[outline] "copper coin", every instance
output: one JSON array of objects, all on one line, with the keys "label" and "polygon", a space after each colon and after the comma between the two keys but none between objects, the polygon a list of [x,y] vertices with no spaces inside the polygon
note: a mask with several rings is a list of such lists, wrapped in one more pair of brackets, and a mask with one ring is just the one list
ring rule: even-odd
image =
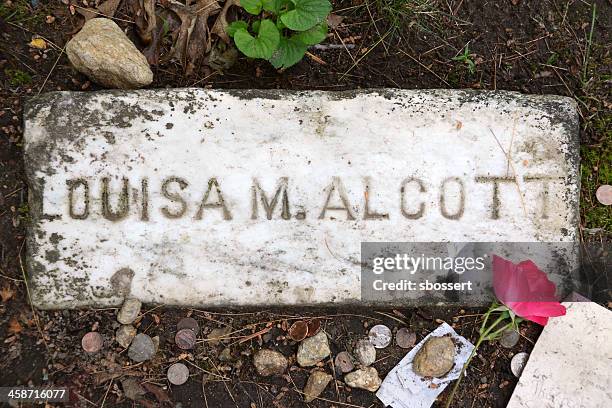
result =
[{"label": "copper coin", "polygon": [[296,321],[290,326],[288,333],[290,338],[295,341],[300,341],[307,337],[308,331],[308,327],[306,322],[302,321]]},{"label": "copper coin", "polygon": [[167,373],[167,377],[170,383],[174,385],[181,385],[188,381],[189,374],[189,370],[184,364],[180,363],[176,363],[169,367]]},{"label": "copper coin", "polygon": [[195,319],[190,317],[187,317],[180,320],[177,325],[177,330],[187,329],[191,329],[196,335],[199,331],[199,327],[198,323]]},{"label": "copper coin", "polygon": [[83,336],[82,341],[82,347],[86,352],[91,353],[95,353],[99,351],[102,347],[103,343],[103,339],[101,335],[97,332],[89,332]]},{"label": "copper coin", "polygon": [[311,337],[318,333],[320,329],[321,324],[319,319],[315,318],[308,321],[307,324],[308,329],[307,333],[307,337]]},{"label": "copper coin", "polygon": [[602,185],[597,189],[596,193],[596,197],[599,202],[604,205],[608,206],[612,205],[612,186],[610,185]]},{"label": "copper coin", "polygon": [[189,329],[181,329],[176,333],[175,338],[175,342],[178,347],[185,350],[192,349],[195,345],[196,339],[196,335],[193,330]]},{"label": "copper coin", "polygon": [[396,334],[396,344],[401,348],[407,349],[408,348],[413,347],[416,342],[416,333],[412,332],[406,328],[400,328]]}]

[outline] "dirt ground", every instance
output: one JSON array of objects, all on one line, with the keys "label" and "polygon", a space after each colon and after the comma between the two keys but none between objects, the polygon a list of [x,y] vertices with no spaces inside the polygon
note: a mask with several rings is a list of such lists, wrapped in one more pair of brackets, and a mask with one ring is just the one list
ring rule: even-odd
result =
[{"label": "dirt ground", "polygon": [[[70,387],[72,406],[282,407],[383,406],[371,392],[349,389],[340,380],[328,386],[319,399],[305,405],[301,392],[309,372],[295,364],[296,343],[284,338],[283,321],[291,322],[307,316],[319,316],[329,336],[333,354],[351,347],[354,340],[366,334],[369,326],[382,322],[392,328],[407,327],[417,333],[417,342],[444,320],[460,333],[475,342],[483,310],[441,308],[386,310],[306,309],[192,310],[144,306],[138,330],[160,338],[160,348],[155,360],[131,366],[124,350],[112,341],[116,327],[115,310],[35,311],[29,307],[23,266],[25,226],[28,222],[27,190],[23,168],[21,113],[25,98],[53,90],[93,91],[100,88],[72,69],[61,49],[84,22],[77,11],[87,3],[79,1],[0,0],[0,321],[0,386],[53,384]],[[581,111],[582,198],[580,231],[586,241],[610,240],[612,228],[612,208],[598,204],[594,192],[601,184],[612,184],[611,50],[612,1],[463,0],[355,0],[334,2],[334,14],[344,17],[324,43],[341,45],[335,49],[311,50],[312,55],[285,72],[277,72],[266,62],[242,58],[230,69],[222,73],[199,64],[188,77],[180,63],[169,61],[152,68],[156,78],[151,88],[170,87],[258,88],[341,90],[380,87],[405,88],[470,88],[572,96],[578,101]],[[519,343],[510,351],[495,343],[485,344],[472,363],[455,399],[455,407],[505,407],[516,382],[508,367],[512,354],[531,350],[541,330],[537,325],[524,323]],[[215,327],[231,326],[233,334],[225,343],[213,345],[203,339],[186,355],[173,344],[177,321],[188,314],[199,321],[202,339]],[[284,377],[262,378],[255,373],[251,355],[264,344],[289,356],[292,365]],[[120,376],[132,376],[152,387],[145,402],[136,403],[124,396]],[[168,366],[179,359],[187,361],[192,375],[186,385],[170,387],[164,375]],[[394,345],[380,351],[375,364],[382,378],[406,353]],[[103,351],[88,356],[81,349],[81,337],[94,328],[106,338]],[[141,48],[126,1],[121,1],[114,19]],[[28,44],[38,35],[45,40],[46,49],[36,49]],[[219,361],[223,348],[230,347],[231,359]],[[437,403],[440,407],[448,392],[444,392]]]}]

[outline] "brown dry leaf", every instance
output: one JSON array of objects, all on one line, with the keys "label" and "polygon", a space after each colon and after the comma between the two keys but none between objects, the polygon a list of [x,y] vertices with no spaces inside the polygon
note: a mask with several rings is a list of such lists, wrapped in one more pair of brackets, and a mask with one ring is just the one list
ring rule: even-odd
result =
[{"label": "brown dry leaf", "polygon": [[154,395],[158,402],[163,403],[167,402],[171,402],[171,401],[167,393],[160,387],[151,383],[143,382],[141,385],[146,391]]},{"label": "brown dry leaf", "polygon": [[187,6],[175,0],[161,0],[161,4],[175,13],[179,18],[181,22],[175,42],[170,52],[171,56],[180,61],[184,68],[187,75],[190,75],[200,59],[211,50],[211,39],[207,21],[210,16],[218,13],[221,8],[216,0],[201,0],[190,6]]},{"label": "brown dry leaf", "polygon": [[107,1],[101,4],[97,7],[97,10],[104,15],[108,17],[113,17],[115,14],[119,4],[121,0],[107,0]]},{"label": "brown dry leaf", "polygon": [[21,332],[22,331],[22,327],[18,320],[14,317],[10,319],[8,326],[8,333],[12,335],[13,334],[17,334]]},{"label": "brown dry leaf", "polygon": [[332,29],[337,29],[341,24],[344,19],[344,16],[337,15],[332,13],[327,18],[327,22],[328,26]]},{"label": "brown dry leaf", "polygon": [[163,28],[163,24],[158,25],[155,10],[155,0],[128,0],[128,7],[135,21],[138,34],[140,38],[146,46],[142,51],[150,65],[157,65],[159,61],[160,35]]},{"label": "brown dry leaf", "polygon": [[8,285],[7,287],[3,287],[0,291],[0,296],[3,304],[4,303],[5,303],[12,298],[13,298],[14,294],[14,292]]},{"label": "brown dry leaf", "polygon": [[231,41],[226,31],[228,25],[227,18],[227,13],[229,9],[232,5],[239,5],[238,0],[227,0],[225,3],[223,8],[216,20],[210,32],[218,36],[228,45]]}]

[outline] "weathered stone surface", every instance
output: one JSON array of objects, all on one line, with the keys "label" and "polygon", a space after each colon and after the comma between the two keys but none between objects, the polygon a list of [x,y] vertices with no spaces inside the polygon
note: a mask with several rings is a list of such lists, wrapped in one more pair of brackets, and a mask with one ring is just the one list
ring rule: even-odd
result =
[{"label": "weathered stone surface", "polygon": [[136,336],[137,332],[136,328],[131,325],[123,325],[116,331],[115,338],[118,344],[127,349],[134,338]]},{"label": "weathered stone surface", "polygon": [[307,403],[312,401],[322,393],[332,379],[332,376],[322,371],[316,370],[309,377],[303,391],[305,395],[305,400]]},{"label": "weathered stone surface", "polygon": [[361,339],[356,342],[354,350],[354,354],[358,361],[362,366],[368,366],[374,363],[376,359],[376,350],[372,343],[366,337],[365,339]]},{"label": "weathered stone surface", "polygon": [[143,87],[150,84],[153,79],[153,74],[146,59],[123,32],[115,22],[106,18],[95,18],[86,22],[82,28],[66,45],[66,53],[73,66],[80,72],[86,75],[93,81],[110,88],[130,89]]},{"label": "weathered stone surface", "polygon": [[119,311],[117,317],[117,321],[125,325],[128,325],[134,322],[139,315],[142,304],[138,299],[129,298],[125,300],[125,301]]},{"label": "weathered stone surface", "polygon": [[450,337],[444,336],[442,337],[432,337],[426,341],[422,348],[417,353],[413,361],[413,371],[417,374],[424,377],[441,377],[450,371],[454,364],[456,354],[455,345]]},{"label": "weathered stone surface", "polygon": [[254,355],[253,360],[257,373],[262,376],[281,375],[285,372],[288,364],[287,358],[279,352],[267,349],[260,350]]},{"label": "weathered stone surface", "polygon": [[298,347],[297,358],[298,364],[303,367],[313,366],[330,355],[331,351],[329,345],[326,333],[321,331],[311,338],[307,338],[300,343]]},{"label": "weathered stone surface", "polygon": [[[145,302],[198,306],[215,305],[352,303],[361,301],[360,242],[413,241],[496,242],[575,241],[578,222],[578,176],[577,119],[575,103],[569,98],[469,91],[372,91],[337,93],[266,91],[184,90],[85,93],[51,93],[29,101],[25,114],[25,163],[29,181],[31,225],[28,238],[28,267],[32,279],[34,304],[43,308],[120,305],[125,292]],[[420,293],[402,293],[401,301],[429,299]]]},{"label": "weathered stone surface", "polygon": [[357,388],[364,389],[369,391],[374,392],[379,388],[382,382],[378,374],[377,370],[373,367],[365,367],[365,368],[354,371],[344,376],[345,383],[349,386],[353,388]]},{"label": "weathered stone surface", "polygon": [[154,355],[156,351],[156,347],[154,342],[151,337],[143,333],[139,333],[134,337],[128,350],[128,356],[133,360],[137,362],[142,362],[151,359]]}]

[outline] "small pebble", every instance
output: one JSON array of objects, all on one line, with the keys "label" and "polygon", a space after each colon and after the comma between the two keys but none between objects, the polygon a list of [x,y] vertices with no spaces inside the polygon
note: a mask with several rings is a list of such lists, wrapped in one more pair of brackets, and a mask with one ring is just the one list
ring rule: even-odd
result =
[{"label": "small pebble", "polygon": [[82,341],[82,348],[88,353],[95,353],[99,351],[102,347],[103,343],[103,339],[101,335],[97,332],[89,332],[83,336]]},{"label": "small pebble", "polygon": [[194,348],[196,340],[196,335],[193,330],[189,329],[182,329],[177,332],[175,336],[175,342],[178,347],[184,350],[188,350]]},{"label": "small pebble", "polygon": [[197,321],[193,318],[189,317],[187,317],[180,320],[177,325],[177,330],[187,329],[191,329],[197,335],[199,332],[199,325]]},{"label": "small pebble", "polygon": [[514,347],[519,341],[520,337],[519,333],[516,330],[512,329],[506,329],[502,334],[500,340],[499,338],[499,343],[505,348],[510,349]]},{"label": "small pebble", "polygon": [[135,321],[138,316],[140,312],[141,307],[141,303],[138,299],[132,298],[127,298],[124,302],[117,316],[117,322],[124,324],[131,324]]},{"label": "small pebble", "polygon": [[608,206],[612,205],[612,186],[610,185],[602,185],[597,189],[596,193],[596,197],[599,202],[604,205]]},{"label": "small pebble", "polygon": [[134,337],[130,346],[128,350],[128,355],[131,360],[138,362],[142,362],[150,359],[154,356],[155,352],[155,345],[152,339],[147,334],[141,333]]},{"label": "small pebble", "polygon": [[376,358],[376,349],[372,344],[369,339],[359,339],[355,345],[354,354],[361,365],[365,367],[369,366],[375,362]]},{"label": "small pebble", "polygon": [[396,334],[396,344],[401,348],[405,349],[413,347],[416,342],[416,334],[408,329],[406,328],[400,328]]},{"label": "small pebble", "polygon": [[128,348],[130,344],[136,335],[138,331],[133,326],[129,325],[122,325],[116,332],[115,337],[118,344],[125,348]]},{"label": "small pebble", "polygon": [[511,363],[511,370],[515,377],[519,378],[520,377],[526,363],[527,363],[530,354],[523,352],[517,354],[512,358]]},{"label": "small pebble", "polygon": [[169,367],[167,373],[167,377],[170,383],[174,385],[181,385],[188,381],[189,374],[189,370],[184,364],[180,363],[176,363]]},{"label": "small pebble", "polygon": [[387,326],[379,324],[372,327],[369,332],[369,339],[372,344],[375,348],[386,348],[391,342],[392,338],[392,334],[391,330]]},{"label": "small pebble", "polygon": [[335,359],[335,367],[338,368],[341,373],[346,373],[350,372],[354,369],[354,365],[351,357],[349,353],[345,351],[341,351],[343,352],[338,353]]}]

